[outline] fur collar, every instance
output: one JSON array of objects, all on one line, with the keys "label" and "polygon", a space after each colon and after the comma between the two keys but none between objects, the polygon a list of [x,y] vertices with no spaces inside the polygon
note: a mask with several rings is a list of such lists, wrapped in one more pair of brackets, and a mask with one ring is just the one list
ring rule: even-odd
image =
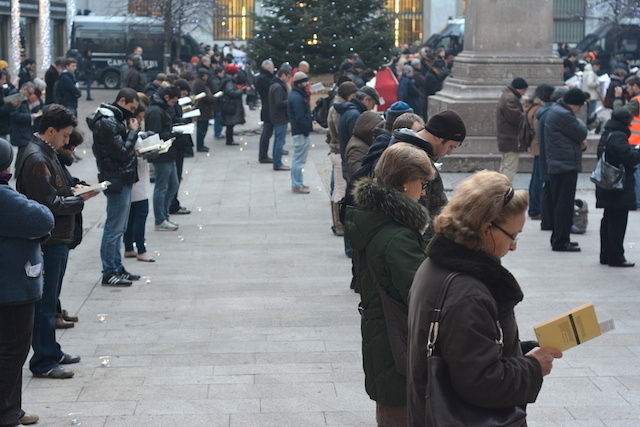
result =
[{"label": "fur collar", "polygon": [[518,283],[511,273],[502,266],[499,259],[483,252],[468,249],[442,234],[436,234],[431,241],[427,249],[427,255],[437,266],[470,275],[481,281],[488,289],[498,304],[507,304],[513,307],[523,299],[523,293]]},{"label": "fur collar", "polygon": [[417,202],[395,190],[384,187],[377,183],[374,178],[364,177],[356,182],[353,191],[354,198],[357,206],[364,209],[376,210],[380,210],[392,217],[397,221],[422,234],[425,232],[429,219],[427,210]]}]

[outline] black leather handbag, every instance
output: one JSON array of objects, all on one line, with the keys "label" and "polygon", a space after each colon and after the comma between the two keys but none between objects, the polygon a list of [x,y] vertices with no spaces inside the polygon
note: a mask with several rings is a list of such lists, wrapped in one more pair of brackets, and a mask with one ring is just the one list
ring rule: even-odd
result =
[{"label": "black leather handbag", "polygon": [[[450,376],[448,367],[443,357],[433,355],[444,301],[451,282],[460,273],[452,272],[447,277],[440,292],[430,327],[427,348],[427,372],[428,376],[427,383],[425,417],[425,427],[482,427],[497,426],[512,427],[525,425],[526,413],[523,406],[515,406],[503,408],[483,408],[472,405],[462,400],[453,387]],[[497,321],[498,333],[497,345],[503,346],[503,340],[502,329]]]},{"label": "black leather handbag", "polygon": [[595,183],[598,188],[605,190],[618,191],[624,191],[625,173],[625,169],[623,165],[619,167],[612,165],[606,161],[606,151],[611,134],[610,133],[602,155],[598,161],[594,170],[591,175],[590,180]]}]

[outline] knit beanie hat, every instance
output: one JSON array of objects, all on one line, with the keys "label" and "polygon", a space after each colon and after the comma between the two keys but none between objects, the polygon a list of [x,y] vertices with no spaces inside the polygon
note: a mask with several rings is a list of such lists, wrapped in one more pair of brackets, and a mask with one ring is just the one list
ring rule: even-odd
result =
[{"label": "knit beanie hat", "polygon": [[295,73],[293,77],[293,82],[296,84],[305,82],[309,81],[308,75],[301,71],[299,71]]},{"label": "knit beanie hat", "polygon": [[577,88],[572,88],[564,95],[563,99],[566,104],[581,106],[585,103],[585,96],[583,91]]},{"label": "knit beanie hat", "polygon": [[359,89],[358,88],[353,82],[349,81],[344,81],[346,82],[341,83],[338,88],[337,95],[341,98],[345,100],[351,95],[357,93]]},{"label": "knit beanie hat", "polygon": [[4,139],[0,138],[0,172],[7,170],[10,167],[13,160],[13,151],[12,147],[9,142]]},{"label": "knit beanie hat", "polygon": [[398,101],[391,105],[386,111],[386,116],[385,129],[390,131],[393,127],[393,124],[397,118],[401,115],[405,113],[413,113],[414,111],[408,104],[402,101]]},{"label": "knit beanie hat", "polygon": [[230,75],[234,75],[238,74],[239,70],[237,66],[234,64],[230,64],[225,67],[225,73]]},{"label": "knit beanie hat", "polygon": [[451,140],[461,142],[466,138],[466,128],[460,115],[456,111],[450,110],[444,110],[431,117],[425,126],[425,130],[437,137],[447,140]]},{"label": "knit beanie hat", "polygon": [[511,86],[515,89],[527,89],[529,86],[525,79],[524,79],[520,77],[515,77],[517,78],[514,78],[511,84]]},{"label": "knit beanie hat", "polygon": [[8,67],[8,63],[6,61],[2,60],[0,60],[0,70],[4,69]]},{"label": "knit beanie hat", "polygon": [[167,77],[165,73],[158,73],[156,76],[155,80],[157,80],[161,82],[163,82],[165,81]]}]

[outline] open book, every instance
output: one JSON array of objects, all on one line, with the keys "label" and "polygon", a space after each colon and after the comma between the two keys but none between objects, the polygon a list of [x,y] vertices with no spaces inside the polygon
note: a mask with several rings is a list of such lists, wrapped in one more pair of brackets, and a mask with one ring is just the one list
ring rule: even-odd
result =
[{"label": "open book", "polygon": [[534,327],[534,331],[541,347],[553,348],[562,351],[569,349],[599,336],[603,333],[614,329],[613,320],[609,320],[599,324],[593,303],[587,303],[566,313],[542,323]]},{"label": "open book", "polygon": [[112,183],[109,181],[103,181],[103,182],[89,186],[81,188],[75,188],[72,190],[74,196],[78,196],[92,191],[103,191]]},{"label": "open book", "polygon": [[146,153],[157,150],[160,155],[167,152],[171,146],[173,141],[176,138],[172,138],[167,141],[161,141],[158,133],[151,136],[142,140],[143,147],[138,150],[141,153]]},{"label": "open book", "polygon": [[190,124],[186,124],[173,126],[172,130],[175,132],[180,132],[183,134],[188,134],[192,135],[195,134],[195,123],[188,123]]}]

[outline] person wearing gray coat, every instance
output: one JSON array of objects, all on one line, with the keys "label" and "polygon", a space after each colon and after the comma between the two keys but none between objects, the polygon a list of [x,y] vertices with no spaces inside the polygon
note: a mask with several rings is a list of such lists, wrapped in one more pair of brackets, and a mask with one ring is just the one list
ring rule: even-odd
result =
[{"label": "person wearing gray coat", "polygon": [[577,180],[577,174],[582,171],[582,151],[587,147],[586,140],[588,132],[586,125],[575,116],[585,102],[585,94],[579,89],[575,88],[570,90],[549,109],[544,128],[544,135],[547,165],[549,176],[553,207],[553,230],[551,238],[551,245],[553,251],[580,252],[578,245],[570,242],[570,232],[573,221],[573,210]]}]

